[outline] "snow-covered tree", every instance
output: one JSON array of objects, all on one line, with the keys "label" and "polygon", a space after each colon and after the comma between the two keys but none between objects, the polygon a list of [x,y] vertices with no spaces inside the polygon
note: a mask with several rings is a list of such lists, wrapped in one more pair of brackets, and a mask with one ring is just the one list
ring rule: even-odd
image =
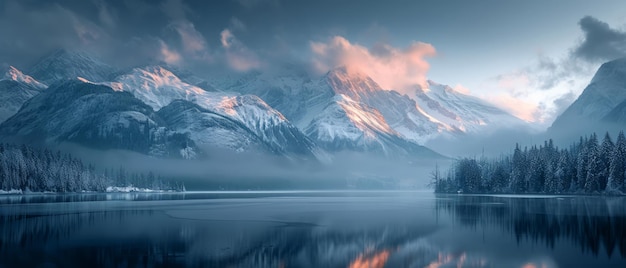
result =
[{"label": "snow-covered tree", "polygon": [[490,160],[484,157],[479,161],[472,159],[460,159],[442,181],[436,192],[456,192],[459,188],[468,193],[493,193],[500,192],[523,193],[616,193],[626,192],[626,137],[622,131],[614,144],[607,132],[600,144],[595,133],[588,137],[581,137],[579,142],[572,145],[567,149],[557,149],[551,140],[547,141],[542,145],[521,149],[517,143],[512,155]]},{"label": "snow-covered tree", "polygon": [[156,184],[161,189],[166,189],[164,183],[159,180],[151,172],[147,177],[138,172],[132,176],[136,179],[131,180],[124,169],[120,168],[120,179],[125,183],[121,184],[115,183],[109,177],[97,172],[95,167],[90,165],[86,167],[80,159],[75,158],[68,154],[62,155],[59,151],[55,154],[46,149],[39,149],[26,145],[0,144],[0,190],[20,190],[66,192],[91,191],[104,191],[106,187],[115,185],[126,186],[133,184],[140,184],[144,189]]},{"label": "snow-covered tree", "polygon": [[626,168],[626,139],[622,130],[618,136],[610,159],[608,179],[606,189],[606,191],[610,192],[619,191],[624,191],[623,187],[625,178]]}]

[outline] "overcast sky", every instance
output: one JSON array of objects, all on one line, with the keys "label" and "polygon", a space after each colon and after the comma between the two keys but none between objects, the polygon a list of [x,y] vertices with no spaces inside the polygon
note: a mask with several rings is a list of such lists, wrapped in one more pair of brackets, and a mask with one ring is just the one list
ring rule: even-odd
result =
[{"label": "overcast sky", "polygon": [[161,1],[133,0],[106,1],[102,0],[1,0],[0,5],[0,61],[24,69],[47,53],[59,48],[79,49],[91,52],[118,66],[129,66],[158,60],[185,67],[200,73],[226,69],[235,73],[270,70],[281,62],[297,62],[319,73],[338,65],[352,65],[362,69],[386,87],[398,90],[430,79],[491,101],[524,119],[546,125],[564,108],[577,97],[601,63],[626,55],[626,1],[552,0],[503,1],[497,0],[456,1],[276,0],[165,0]]}]

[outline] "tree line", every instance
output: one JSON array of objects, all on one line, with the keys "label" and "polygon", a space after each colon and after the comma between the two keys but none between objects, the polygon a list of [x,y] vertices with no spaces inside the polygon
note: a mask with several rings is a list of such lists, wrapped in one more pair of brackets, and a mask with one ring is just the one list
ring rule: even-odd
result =
[{"label": "tree line", "polygon": [[177,183],[171,183],[165,182],[159,177],[150,172],[148,174],[127,172],[123,167],[115,171],[107,169],[102,172],[98,171],[92,164],[85,165],[80,159],[74,157],[70,154],[63,154],[59,151],[54,152],[48,149],[35,148],[28,145],[6,144],[0,143],[0,189],[5,191],[16,190],[39,192],[81,192],[85,191],[102,192],[106,191],[107,187],[114,186],[122,187],[133,186],[139,188],[146,188],[154,190],[184,190],[184,185]]},{"label": "tree line", "polygon": [[564,149],[560,149],[554,145],[552,140],[545,141],[543,145],[521,148],[517,143],[512,155],[504,155],[494,159],[481,158],[477,160],[473,158],[464,158],[455,162],[445,174],[441,174],[438,169],[433,172],[432,183],[437,193],[509,193],[524,194],[528,193],[547,194],[619,194],[626,192],[626,139],[622,130],[614,143],[607,131],[600,143],[595,133],[588,137],[581,137],[579,141]]}]

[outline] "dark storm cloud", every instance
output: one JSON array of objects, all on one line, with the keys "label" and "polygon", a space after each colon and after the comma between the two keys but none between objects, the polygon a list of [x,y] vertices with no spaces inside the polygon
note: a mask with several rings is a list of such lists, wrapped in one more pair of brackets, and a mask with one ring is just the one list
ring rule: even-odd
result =
[{"label": "dark storm cloud", "polygon": [[[555,59],[541,54],[534,65],[526,68],[525,73],[531,74],[534,87],[541,90],[550,90],[562,83],[572,84],[572,79],[576,77],[583,76],[595,70],[597,64],[617,58],[626,56],[626,32],[624,32],[610,28],[608,24],[590,16],[586,16],[579,20],[579,24],[584,35],[582,42],[572,48],[570,53],[567,57],[560,59]],[[563,98],[555,100],[555,104],[575,100],[571,97],[572,92],[566,92]]]},{"label": "dark storm cloud", "polygon": [[4,41],[0,41],[0,61],[24,68],[31,64],[38,58],[56,49],[62,48],[83,50],[95,53],[99,56],[108,56],[130,45],[143,43],[138,41],[138,37],[123,39],[119,38],[121,31],[114,30],[118,27],[117,9],[102,1],[81,1],[81,3],[57,3],[53,2],[39,3],[32,1],[20,1],[8,0],[2,2],[0,10],[0,35]]},{"label": "dark storm cloud", "polygon": [[[187,64],[211,63],[212,54],[220,51],[211,51],[211,41],[214,48],[218,48],[220,43],[220,32],[231,23],[241,29],[243,23],[229,15],[224,15],[223,24],[211,23],[215,17],[205,18],[204,11],[181,0],[150,1],[134,0],[106,1],[102,0],[27,1],[8,0],[0,2],[0,61],[25,69],[41,57],[59,48],[86,51],[104,59],[109,63],[123,67],[159,61],[166,61],[170,63]],[[220,9],[220,5],[212,5],[212,8]],[[201,3],[187,1],[197,5]]]},{"label": "dark storm cloud", "polygon": [[41,55],[41,51],[49,51],[58,47],[76,48],[86,45],[93,44],[102,38],[106,38],[106,32],[102,31],[96,24],[82,19],[69,9],[57,4],[49,4],[36,7],[16,1],[3,1],[0,11],[0,35],[2,39],[0,43],[0,61],[12,64],[25,64],[27,60],[32,60],[32,55],[37,54]]},{"label": "dark storm cloud", "polygon": [[579,21],[579,24],[584,33],[584,40],[574,50],[574,55],[590,61],[607,61],[626,56],[626,32],[610,28],[608,24],[595,18],[590,16],[586,16]]},{"label": "dark storm cloud", "polygon": [[[344,33],[352,33],[375,20],[372,16],[378,8],[368,7],[377,3],[373,1],[354,16],[346,17],[345,10],[352,10],[358,2],[359,7],[364,6],[361,1],[296,1],[254,0],[207,1],[196,0],[49,0],[2,0],[0,4],[0,62],[6,62],[24,70],[41,57],[59,48],[77,49],[89,52],[112,64],[122,67],[144,64],[148,62],[163,61],[192,69],[197,73],[226,66],[235,71],[246,71],[259,68],[271,68],[279,62],[305,61],[310,52],[309,45],[311,41],[329,39],[329,29],[342,28]],[[326,8],[332,2],[333,8]]]},{"label": "dark storm cloud", "polygon": [[[584,35],[582,42],[572,48],[570,53],[567,57],[560,59],[551,58],[541,54],[534,65],[529,66],[522,71],[530,77],[532,86],[540,90],[550,90],[563,83],[572,84],[571,80],[577,77],[583,76],[595,70],[596,64],[617,58],[626,56],[626,32],[624,32],[610,28],[608,24],[590,16],[586,16],[579,20],[580,27]],[[566,92],[562,99],[555,100],[555,104],[565,101],[573,101],[571,92]]]}]

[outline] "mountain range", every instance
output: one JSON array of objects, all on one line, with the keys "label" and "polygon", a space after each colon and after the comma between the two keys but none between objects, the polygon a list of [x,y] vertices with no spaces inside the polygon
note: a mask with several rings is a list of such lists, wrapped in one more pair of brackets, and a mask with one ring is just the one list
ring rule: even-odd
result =
[{"label": "mountain range", "polygon": [[321,77],[312,76],[298,68],[289,68],[269,73],[251,72],[235,77],[201,78],[186,70],[165,64],[153,64],[124,69],[117,69],[84,52],[58,50],[26,70],[29,76],[12,67],[6,67],[5,75],[0,82],[0,95],[3,105],[1,112],[0,137],[29,142],[72,142],[101,149],[127,149],[154,156],[185,158],[199,158],[213,147],[238,152],[262,152],[275,154],[294,159],[325,159],[337,152],[347,151],[383,155],[389,158],[441,158],[442,156],[420,144],[431,138],[446,135],[462,137],[465,133],[478,133],[504,125],[525,124],[521,120],[486,102],[429,80],[427,89],[415,85],[415,94],[409,95],[383,88],[370,77],[358,71],[343,66],[333,69]]}]

